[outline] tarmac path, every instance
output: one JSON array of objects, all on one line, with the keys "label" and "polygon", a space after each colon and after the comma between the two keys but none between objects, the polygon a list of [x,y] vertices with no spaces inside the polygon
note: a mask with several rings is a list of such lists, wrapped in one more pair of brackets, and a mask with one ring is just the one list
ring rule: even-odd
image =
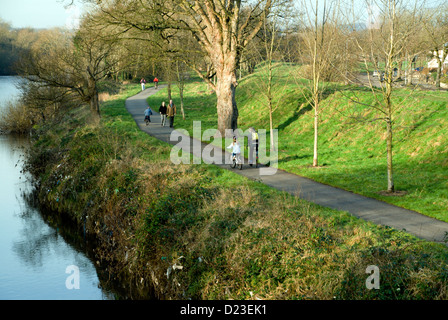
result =
[{"label": "tarmac path", "polygon": [[[357,217],[377,224],[391,227],[398,230],[402,230],[414,235],[419,238],[431,241],[448,244],[448,223],[405,209],[380,201],[327,185],[278,169],[277,170],[263,166],[257,168],[251,167],[245,162],[243,170],[233,169],[227,164],[215,164],[221,167],[251,179],[259,181],[278,190],[285,191],[300,198],[325,207],[348,212]],[[150,124],[146,126],[144,122],[144,111],[148,105],[145,99],[157,91],[153,88],[149,88],[126,100],[126,108],[132,116],[141,130],[158,139],[177,146],[190,147],[191,153],[205,161],[213,161],[203,151],[205,146],[211,146],[187,136],[168,126],[162,127],[158,110],[159,106],[151,106],[153,113]],[[230,154],[217,147],[213,147],[215,152],[222,155],[228,159]],[[274,170],[276,174],[267,174],[267,170]],[[170,140],[172,134],[177,139]],[[176,120],[173,125],[176,126]]]}]

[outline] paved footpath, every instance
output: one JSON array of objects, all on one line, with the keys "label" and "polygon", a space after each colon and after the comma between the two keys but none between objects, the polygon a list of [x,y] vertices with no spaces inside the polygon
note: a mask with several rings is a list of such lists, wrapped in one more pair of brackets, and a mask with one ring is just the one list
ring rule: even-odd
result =
[{"label": "paved footpath", "polygon": [[[448,244],[448,224],[433,218],[428,217],[416,212],[398,207],[378,200],[359,195],[340,189],[319,183],[314,181],[279,169],[272,175],[267,175],[260,170],[269,170],[270,168],[262,166],[259,168],[251,167],[246,163],[243,170],[231,169],[227,163],[219,166],[251,179],[259,181],[278,190],[285,191],[293,195],[325,207],[348,212],[357,217],[376,224],[388,226],[396,229],[405,231],[422,239]],[[149,127],[144,124],[144,111],[148,105],[145,99],[156,92],[154,88],[149,88],[126,100],[126,108],[132,116],[141,130],[156,138],[174,145],[185,147],[190,147],[191,153],[205,161],[211,161],[206,155],[202,155],[202,150],[207,145],[184,135],[168,126],[161,127],[160,116],[158,112],[159,106],[151,106],[153,113]],[[215,146],[215,152],[221,153],[228,159],[230,154]],[[169,141],[172,133],[178,138],[173,141]],[[201,146],[201,148],[194,148],[194,146]],[[180,113],[178,109],[178,118]],[[176,126],[176,120],[173,125]]]}]

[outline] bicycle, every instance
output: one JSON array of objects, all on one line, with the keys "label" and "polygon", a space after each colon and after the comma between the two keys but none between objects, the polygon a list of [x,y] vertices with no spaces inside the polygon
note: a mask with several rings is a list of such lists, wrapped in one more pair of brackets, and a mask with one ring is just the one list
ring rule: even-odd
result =
[{"label": "bicycle", "polygon": [[243,167],[243,163],[241,159],[240,154],[232,154],[231,157],[231,165],[230,163],[231,168],[234,168],[238,166],[241,171]]},{"label": "bicycle", "polygon": [[150,122],[150,117],[149,116],[145,116],[145,122],[147,127],[151,121]]}]

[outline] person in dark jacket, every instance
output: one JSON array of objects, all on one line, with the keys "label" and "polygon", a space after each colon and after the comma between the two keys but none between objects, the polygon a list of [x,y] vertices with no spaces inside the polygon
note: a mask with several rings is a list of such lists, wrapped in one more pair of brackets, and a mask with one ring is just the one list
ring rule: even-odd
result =
[{"label": "person in dark jacket", "polygon": [[167,106],[166,108],[165,102],[162,102],[162,103],[159,109],[159,112],[161,116],[161,126],[165,126],[166,124],[167,110]]}]

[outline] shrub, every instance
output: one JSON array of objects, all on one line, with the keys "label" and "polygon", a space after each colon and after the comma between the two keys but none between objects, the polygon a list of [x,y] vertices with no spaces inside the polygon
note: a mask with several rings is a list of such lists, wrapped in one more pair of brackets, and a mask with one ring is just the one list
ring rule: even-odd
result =
[{"label": "shrub", "polygon": [[9,101],[3,109],[0,115],[0,131],[7,132],[18,133],[20,134],[28,132],[31,130],[33,123],[32,114],[29,109],[26,105],[19,101]]}]

